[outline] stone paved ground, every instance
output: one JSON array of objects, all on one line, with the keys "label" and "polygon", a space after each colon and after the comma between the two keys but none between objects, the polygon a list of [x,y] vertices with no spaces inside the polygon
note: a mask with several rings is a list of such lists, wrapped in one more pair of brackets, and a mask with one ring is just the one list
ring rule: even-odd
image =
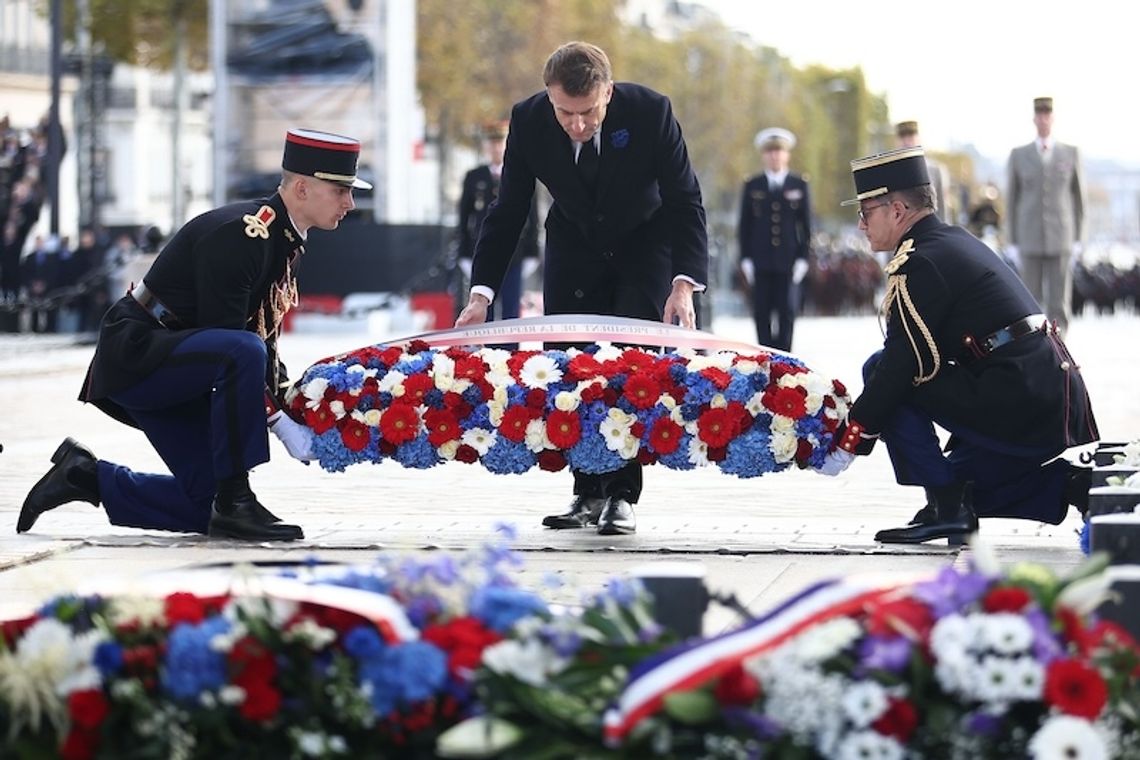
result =
[{"label": "stone paved ground", "polygon": [[[64,435],[73,435],[101,456],[143,471],[163,468],[142,436],[74,400],[92,349],[56,337],[0,336],[0,444],[0,619],[20,614],[53,593],[199,563],[299,559],[315,555],[331,561],[367,562],[379,551],[465,548],[490,536],[494,522],[512,522],[520,532],[515,546],[526,554],[524,577],[536,581],[551,571],[587,588],[597,587],[606,577],[665,559],[700,564],[713,590],[733,594],[759,612],[818,579],[863,572],[928,572],[967,555],[944,545],[887,548],[872,541],[876,529],[905,522],[922,501],[919,491],[895,486],[882,446],[834,480],[808,472],[787,472],[745,481],[709,469],[684,473],[649,467],[635,537],[602,537],[587,531],[550,531],[539,527],[541,516],[564,508],[569,492],[569,475],[534,472],[516,476],[493,476],[480,468],[451,464],[424,471],[405,470],[392,463],[357,466],[342,474],[329,474],[293,461],[274,440],[272,461],[253,472],[253,487],[270,509],[304,526],[307,540],[286,546],[255,546],[110,526],[101,511],[82,504],[67,505],[41,518],[33,532],[17,536],[13,526],[26,491],[47,470],[50,455]],[[1140,361],[1135,350],[1136,316],[1077,318],[1070,331],[1069,346],[1083,367],[1106,441],[1140,436],[1140,395],[1135,390]],[[874,318],[804,318],[797,323],[796,352],[814,369],[840,379],[857,394],[861,362],[881,341]],[[1080,562],[1075,535],[1081,524],[1074,512],[1060,527],[1005,520],[984,521],[981,535],[1008,561],[1034,560],[1062,569]],[[319,358],[393,336],[358,333],[297,334],[283,338],[284,358],[295,374]],[[727,338],[753,340],[750,321],[720,318],[714,332]],[[707,629],[721,628],[734,618],[720,607],[706,618]]]}]

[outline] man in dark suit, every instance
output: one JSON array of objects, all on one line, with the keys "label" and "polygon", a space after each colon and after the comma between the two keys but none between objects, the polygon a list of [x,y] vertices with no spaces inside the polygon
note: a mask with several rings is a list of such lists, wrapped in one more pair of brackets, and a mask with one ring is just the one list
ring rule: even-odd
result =
[{"label": "man in dark suit", "polygon": [[269,459],[267,422],[294,458],[311,459],[311,439],[305,429],[280,412],[279,391],[290,383],[277,356],[277,340],[285,314],[296,301],[296,270],[309,229],[334,229],[354,205],[351,189],[371,187],[356,177],[359,141],[337,135],[300,129],[287,132],[279,191],[270,198],[231,204],[202,214],[184,225],[161,251],[141,283],[110,308],[103,320],[95,353],[80,397],[117,419],[144,432],[173,475],[144,474],[96,457],[70,437],[52,455],[53,468],[30,490],[19,516],[17,531],[28,531],[41,514],[71,500],[103,505],[112,524],[258,541],[301,539],[300,527],[283,524],[259,502],[249,486],[248,471]]},{"label": "man in dark suit", "polygon": [[779,128],[761,130],[756,137],[756,145],[763,153],[765,172],[748,180],[743,188],[738,229],[741,269],[752,291],[753,313],[759,344],[790,352],[797,300],[794,293],[808,271],[811,233],[811,209],[809,187],[804,178],[789,171],[790,150],[795,146],[795,137],[790,131]]},{"label": "man in dark suit", "polygon": [[[699,185],[691,167],[681,131],[666,97],[638,84],[613,82],[609,60],[601,49],[585,42],[570,42],[550,55],[544,67],[545,90],[513,106],[499,197],[484,221],[476,247],[470,298],[456,325],[481,324],[507,269],[532,202],[536,180],[542,181],[554,200],[546,221],[544,300],[546,314],[591,313],[676,322],[689,327],[695,326],[693,293],[706,287],[708,259],[706,222]],[[642,484],[640,464],[633,463],[617,472],[598,476],[575,471],[574,498],[567,513],[545,517],[543,524],[553,528],[579,528],[596,523],[599,534],[629,534],[637,530],[632,505],[638,500]]]},{"label": "man in dark suit", "polygon": [[[509,123],[504,121],[491,124],[484,128],[483,145],[487,162],[471,170],[465,175],[458,210],[459,245],[458,264],[469,279],[476,241],[483,221],[491,205],[498,196]],[[501,319],[517,318],[520,314],[523,280],[538,267],[538,217],[537,204],[532,202],[530,214],[516,249],[514,258],[507,272],[495,304]]]},{"label": "man in dark suit", "polygon": [[[869,453],[879,438],[884,440],[899,484],[925,487],[927,503],[905,527],[879,531],[875,539],[886,543],[916,543],[942,537],[959,541],[977,530],[977,517],[1021,518],[1059,524],[1071,505],[1087,509],[1091,472],[1058,457],[1069,448],[1098,440],[1098,431],[1081,374],[1057,332],[1014,271],[964,228],[943,223],[934,212],[935,201],[922,148],[908,148],[852,161],[857,197],[844,204],[859,204],[860,226],[874,250],[895,252],[886,269],[888,280],[883,312],[887,326],[884,347],[866,362],[864,388],[836,437],[837,444],[820,471],[838,475],[857,455]],[[935,424],[951,434],[945,455],[935,431]]]}]

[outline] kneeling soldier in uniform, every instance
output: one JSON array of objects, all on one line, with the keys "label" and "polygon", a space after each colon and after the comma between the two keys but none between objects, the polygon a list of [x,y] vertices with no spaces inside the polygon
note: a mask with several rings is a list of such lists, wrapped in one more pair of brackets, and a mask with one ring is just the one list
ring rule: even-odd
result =
[{"label": "kneeling soldier in uniform", "polygon": [[353,139],[307,129],[287,132],[279,191],[267,199],[234,203],[200,215],[183,226],[158,255],[143,281],[113,306],[103,318],[96,350],[80,396],[119,421],[143,431],[173,475],[143,474],[93,456],[91,451],[68,437],[52,456],[53,467],[29,492],[18,519],[17,532],[28,531],[42,513],[74,500],[103,505],[112,524],[139,528],[200,533],[244,540],[291,540],[303,537],[301,527],[283,523],[260,503],[249,487],[248,470],[269,460],[267,421],[291,455],[306,462],[311,457],[309,432],[281,412],[279,392],[290,384],[277,355],[277,341],[285,314],[297,300],[296,271],[309,228],[333,230],[354,206],[352,190],[371,186],[355,176],[361,144]]},{"label": "kneeling soldier in uniform", "polygon": [[[886,269],[889,281],[881,312],[886,322],[885,346],[864,364],[865,387],[837,435],[837,446],[820,471],[838,475],[859,454],[868,454],[879,437],[885,442],[899,484],[923,486],[928,502],[907,526],[878,532],[876,540],[889,543],[916,543],[943,537],[957,542],[977,530],[977,517],[1025,518],[1058,525],[1071,505],[1087,509],[1090,472],[1059,457],[1066,449],[1098,440],[1098,431],[1080,372],[1058,334],[1015,273],[986,246],[962,228],[943,223],[934,212],[935,203],[922,148],[907,148],[851,162],[857,196],[843,205],[859,204],[859,223],[873,250],[895,252]],[[934,424],[951,433],[943,454]]]}]

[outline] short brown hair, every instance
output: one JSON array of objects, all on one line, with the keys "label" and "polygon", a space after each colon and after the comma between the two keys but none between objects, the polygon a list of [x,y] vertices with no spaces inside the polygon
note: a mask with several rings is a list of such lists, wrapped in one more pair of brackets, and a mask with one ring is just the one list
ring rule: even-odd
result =
[{"label": "short brown hair", "polygon": [[591,93],[599,86],[612,81],[612,73],[610,63],[606,54],[601,48],[586,42],[574,41],[562,45],[550,55],[544,66],[543,77],[545,86],[559,85],[570,97],[580,97]]}]

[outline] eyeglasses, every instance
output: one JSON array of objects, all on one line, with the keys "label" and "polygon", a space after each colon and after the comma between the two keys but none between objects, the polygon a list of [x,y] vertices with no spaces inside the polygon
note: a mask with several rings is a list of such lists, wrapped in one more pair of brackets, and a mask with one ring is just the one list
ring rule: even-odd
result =
[{"label": "eyeglasses", "polygon": [[866,224],[867,222],[867,217],[870,212],[878,208],[891,205],[887,202],[876,204],[877,205],[861,207],[858,212],[858,216],[861,223]]}]

